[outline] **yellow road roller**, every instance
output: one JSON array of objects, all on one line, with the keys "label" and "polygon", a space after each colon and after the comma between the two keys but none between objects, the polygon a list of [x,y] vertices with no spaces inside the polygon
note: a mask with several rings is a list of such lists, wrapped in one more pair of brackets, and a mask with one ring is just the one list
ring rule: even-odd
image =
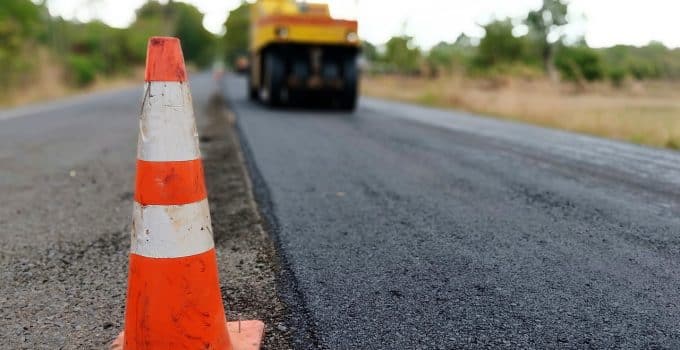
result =
[{"label": "yellow road roller", "polygon": [[259,100],[271,106],[277,106],[289,104],[304,105],[323,103],[344,110],[353,110],[356,106],[359,80],[358,57],[360,46],[357,21],[332,18],[327,4],[300,2],[292,0],[258,0],[250,6],[251,16],[249,49],[250,61],[248,79],[249,98]]}]

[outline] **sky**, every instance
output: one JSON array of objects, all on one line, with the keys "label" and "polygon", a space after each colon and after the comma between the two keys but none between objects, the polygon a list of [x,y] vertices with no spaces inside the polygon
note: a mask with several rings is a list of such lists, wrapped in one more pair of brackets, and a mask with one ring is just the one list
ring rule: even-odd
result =
[{"label": "sky", "polygon": [[[540,7],[541,0],[419,0],[415,1],[391,0],[328,0],[334,16],[359,20],[359,33],[362,38],[376,44],[384,43],[394,34],[407,34],[413,36],[420,47],[428,48],[441,41],[453,41],[461,33],[480,38],[484,33],[479,24],[485,23],[494,18],[522,18],[529,10]],[[644,45],[653,40],[662,42],[670,47],[680,47],[680,20],[676,19],[680,11],[680,0],[571,0],[572,23],[566,34],[571,37],[584,36],[591,47],[603,47],[617,44]],[[51,14],[82,21],[97,18],[114,27],[125,27],[134,20],[134,11],[147,0],[47,0]],[[239,4],[241,0],[181,0],[192,4],[205,14],[204,26],[213,33],[221,33],[223,24],[228,12]]]}]

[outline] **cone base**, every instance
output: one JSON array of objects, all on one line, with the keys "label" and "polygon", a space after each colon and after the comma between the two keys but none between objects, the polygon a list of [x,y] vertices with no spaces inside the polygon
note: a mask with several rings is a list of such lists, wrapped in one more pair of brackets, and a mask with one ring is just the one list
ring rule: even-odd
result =
[{"label": "cone base", "polygon": [[[227,323],[227,328],[232,346],[232,350],[260,350],[262,339],[264,332],[264,322],[257,320],[247,320],[245,321],[235,321]],[[124,350],[124,332],[123,330],[113,342],[110,347],[110,350]]]},{"label": "cone base", "polygon": [[264,322],[257,320],[248,320],[244,321],[240,321],[240,333],[239,330],[239,321],[227,322],[227,328],[232,346],[232,350],[260,350],[262,339],[264,332]]}]

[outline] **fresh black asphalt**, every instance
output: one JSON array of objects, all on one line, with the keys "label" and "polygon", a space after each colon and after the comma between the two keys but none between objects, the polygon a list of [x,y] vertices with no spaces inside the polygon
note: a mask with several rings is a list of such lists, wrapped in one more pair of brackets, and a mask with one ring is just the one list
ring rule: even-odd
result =
[{"label": "fresh black asphalt", "polygon": [[275,111],[247,101],[243,78],[228,77],[226,93],[237,118],[259,205],[274,236],[283,266],[282,292],[297,316],[290,323],[298,329],[298,348],[357,349],[608,349],[680,348],[680,154],[452,112],[364,98],[355,114],[295,109]]}]

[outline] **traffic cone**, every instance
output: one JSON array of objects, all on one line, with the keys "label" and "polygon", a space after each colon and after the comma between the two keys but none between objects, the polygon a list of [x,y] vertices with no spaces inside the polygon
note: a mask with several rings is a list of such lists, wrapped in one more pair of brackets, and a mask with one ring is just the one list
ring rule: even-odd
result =
[{"label": "traffic cone", "polygon": [[219,284],[216,256],[197,133],[185,66],[179,39],[167,37],[154,37],[149,40],[145,77],[146,85],[140,121],[131,244],[125,324],[125,329],[112,344],[111,349],[198,349],[232,350],[259,349],[264,326],[261,321],[226,322]]}]

